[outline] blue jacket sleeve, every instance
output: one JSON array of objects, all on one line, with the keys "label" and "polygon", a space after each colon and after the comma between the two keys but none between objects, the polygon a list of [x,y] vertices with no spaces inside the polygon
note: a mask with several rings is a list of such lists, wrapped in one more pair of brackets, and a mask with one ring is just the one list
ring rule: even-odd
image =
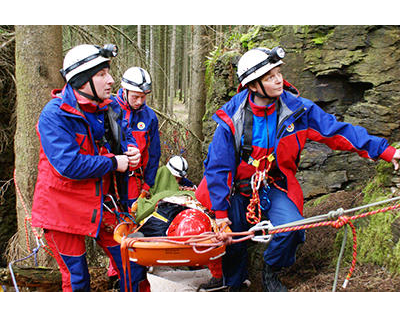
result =
[{"label": "blue jacket sleeve", "polygon": [[215,211],[226,211],[229,206],[229,195],[235,173],[236,163],[234,143],[233,136],[229,129],[220,124],[217,127],[212,141],[209,146],[207,158],[205,162],[205,171],[204,175],[207,182],[207,188],[209,193],[211,204],[211,209]]},{"label": "blue jacket sleeve", "polygon": [[67,120],[63,120],[56,114],[52,112],[47,112],[43,111],[40,117],[37,127],[42,147],[45,154],[50,163],[60,175],[67,178],[79,180],[91,178],[98,178],[113,170],[112,160],[108,157],[96,155],[86,155],[80,153],[80,147],[76,140],[75,132],[69,127]]},{"label": "blue jacket sleeve", "polygon": [[122,108],[121,110],[123,113],[123,117],[119,123],[121,127],[122,131],[125,135],[127,144],[127,146],[133,146],[138,147],[136,140],[133,136],[132,132],[132,128],[130,127],[128,122],[125,118],[125,112]]},{"label": "blue jacket sleeve", "polygon": [[150,142],[148,150],[149,154],[149,159],[145,171],[144,176],[144,180],[146,184],[151,188],[154,184],[156,175],[159,164],[159,160],[161,155],[160,138],[159,139],[158,121],[157,117],[154,113],[154,118],[152,119],[151,126],[149,133]]},{"label": "blue jacket sleeve", "polygon": [[367,131],[364,127],[353,125],[349,123],[337,121],[336,117],[323,111],[320,107],[308,100],[303,99],[305,105],[311,107],[308,116],[308,138],[318,142],[324,143],[334,150],[342,150],[355,152],[362,157],[369,158],[375,160],[379,158],[389,146],[387,140],[383,138],[371,135]]}]

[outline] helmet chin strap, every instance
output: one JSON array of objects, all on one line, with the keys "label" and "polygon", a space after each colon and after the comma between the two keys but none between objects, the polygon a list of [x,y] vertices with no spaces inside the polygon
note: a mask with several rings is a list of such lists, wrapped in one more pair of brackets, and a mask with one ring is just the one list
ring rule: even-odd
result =
[{"label": "helmet chin strap", "polygon": [[262,80],[257,80],[257,82],[261,89],[263,93],[263,94],[258,93],[260,92],[254,92],[255,95],[260,98],[265,99],[274,99],[274,98],[269,96],[265,90],[263,85],[261,81]]},{"label": "helmet chin strap", "polygon": [[79,90],[80,89],[75,89],[79,94],[91,100],[95,101],[99,103],[101,103],[105,100],[100,99],[97,94],[96,91],[94,84],[92,80],[90,77],[89,82],[93,95],[90,95],[86,93]]}]

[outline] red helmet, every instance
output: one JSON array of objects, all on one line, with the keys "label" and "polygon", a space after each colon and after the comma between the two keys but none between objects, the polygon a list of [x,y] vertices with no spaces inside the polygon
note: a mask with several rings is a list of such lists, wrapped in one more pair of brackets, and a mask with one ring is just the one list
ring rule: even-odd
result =
[{"label": "red helmet", "polygon": [[[203,212],[199,210],[193,209],[187,209],[182,211],[174,218],[169,227],[167,231],[167,236],[177,236],[198,235],[205,232],[212,231],[212,227],[210,218]],[[182,241],[185,239],[177,239]]]}]

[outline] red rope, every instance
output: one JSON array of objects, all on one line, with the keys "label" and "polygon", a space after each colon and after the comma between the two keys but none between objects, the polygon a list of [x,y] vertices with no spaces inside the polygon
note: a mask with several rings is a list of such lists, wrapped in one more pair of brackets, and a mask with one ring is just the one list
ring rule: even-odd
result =
[{"label": "red rope", "polygon": [[[258,160],[254,160],[253,165],[257,166],[256,167],[256,171],[252,180],[252,196],[249,203],[248,207],[247,205],[246,221],[252,225],[258,224],[261,220],[261,215],[262,217],[260,206],[260,199],[258,191],[258,186],[253,183],[259,183],[264,180],[268,180],[268,183],[272,184],[278,189],[288,194],[288,191],[282,188],[276,184],[273,178],[268,173],[272,167],[272,163],[275,158],[272,154],[264,156]],[[266,164],[267,164],[263,172],[259,170],[261,162],[266,159]],[[256,205],[258,209],[256,210]]]}]

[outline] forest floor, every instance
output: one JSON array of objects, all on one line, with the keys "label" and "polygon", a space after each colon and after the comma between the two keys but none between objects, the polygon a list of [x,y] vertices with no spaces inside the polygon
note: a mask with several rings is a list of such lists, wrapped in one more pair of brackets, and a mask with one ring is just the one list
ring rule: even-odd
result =
[{"label": "forest floor", "polygon": [[173,112],[176,117],[179,121],[186,122],[187,122],[188,118],[188,107],[184,104],[180,102],[176,101],[175,101],[173,109]]}]

